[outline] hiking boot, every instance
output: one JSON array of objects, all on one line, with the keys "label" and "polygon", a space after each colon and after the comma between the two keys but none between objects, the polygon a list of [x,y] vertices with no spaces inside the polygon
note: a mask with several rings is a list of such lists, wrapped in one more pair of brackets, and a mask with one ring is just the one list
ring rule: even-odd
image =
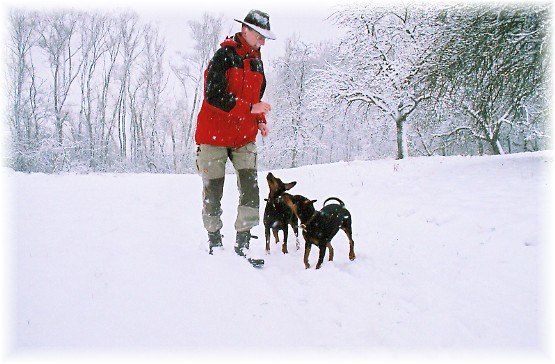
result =
[{"label": "hiking boot", "polygon": [[251,235],[250,231],[246,231],[244,232],[237,232],[235,251],[239,256],[245,256],[245,252],[244,251],[245,249],[249,250],[250,240],[251,238],[256,239],[259,237]]},{"label": "hiking boot", "polygon": [[222,247],[223,245],[222,240],[222,236],[219,230],[215,232],[208,232],[209,244],[209,254],[213,254],[213,248],[218,247]]},{"label": "hiking boot", "polygon": [[250,230],[245,232],[237,232],[237,237],[236,241],[235,252],[240,256],[246,258],[251,265],[256,268],[260,268],[264,266],[264,259],[254,259],[246,256],[245,249],[249,249],[250,239],[258,239],[258,237],[250,234]]}]

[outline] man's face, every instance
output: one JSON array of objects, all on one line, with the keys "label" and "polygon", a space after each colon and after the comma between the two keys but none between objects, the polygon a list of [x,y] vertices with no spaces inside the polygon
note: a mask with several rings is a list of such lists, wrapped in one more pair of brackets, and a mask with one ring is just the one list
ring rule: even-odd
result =
[{"label": "man's face", "polygon": [[265,42],[266,38],[256,31],[247,26],[242,27],[244,28],[243,35],[248,44],[255,49],[259,50],[261,46],[265,45]]}]

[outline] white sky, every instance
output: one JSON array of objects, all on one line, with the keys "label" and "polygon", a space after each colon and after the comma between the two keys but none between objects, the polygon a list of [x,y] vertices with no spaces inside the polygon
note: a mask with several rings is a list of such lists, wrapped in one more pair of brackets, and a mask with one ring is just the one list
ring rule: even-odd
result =
[{"label": "white sky", "polygon": [[[0,0],[0,12],[6,13],[10,7],[26,7],[40,9],[67,7],[92,10],[96,9],[121,10],[129,8],[135,10],[143,21],[156,23],[164,37],[168,46],[167,55],[173,58],[175,50],[186,50],[189,45],[189,30],[187,24],[187,20],[200,20],[203,13],[208,12],[217,15],[222,14],[229,27],[225,29],[231,34],[239,30],[239,24],[232,19],[243,19],[250,9],[258,9],[269,13],[271,26],[278,39],[274,41],[268,40],[262,52],[264,60],[275,58],[283,52],[285,40],[295,34],[309,43],[314,43],[335,37],[342,33],[327,18],[340,5],[356,3],[363,3],[375,5],[383,5],[421,3],[437,4],[436,0],[322,0],[310,1],[288,0],[258,0],[254,1],[212,0],[94,0]],[[488,2],[487,0],[442,0],[443,3],[477,3]],[[501,0],[497,2],[513,2],[517,3],[522,0]],[[1,29],[2,35],[6,34],[5,29]]]},{"label": "white sky", "polygon": [[173,48],[177,49],[188,46],[179,42],[188,42],[189,32],[187,21],[192,20],[200,20],[202,14],[208,12],[217,15],[223,14],[225,34],[230,35],[240,30],[240,24],[233,19],[243,19],[248,12],[253,8],[267,12],[270,16],[271,29],[276,34],[277,40],[268,40],[262,50],[264,59],[273,58],[281,53],[284,48],[285,40],[294,34],[298,34],[302,39],[308,42],[317,42],[331,38],[336,30],[331,22],[324,19],[333,12],[331,3],[313,10],[307,5],[293,6],[287,5],[288,1],[284,2],[268,1],[258,1],[254,6],[248,5],[234,5],[238,2],[225,2],[208,0],[201,5],[196,5],[192,7],[164,6],[154,9],[149,7],[135,8],[142,19],[156,22],[160,30],[164,33],[169,50]]},{"label": "white sky", "polygon": [[26,1],[8,0],[1,0],[5,13],[11,7],[24,7],[36,9],[47,9],[65,7],[84,9],[121,10],[129,8],[135,10],[139,15],[142,21],[156,23],[161,32],[166,40],[167,47],[167,55],[173,57],[175,50],[187,50],[189,38],[188,20],[200,20],[203,13],[207,12],[217,15],[223,15],[226,26],[226,33],[232,34],[240,29],[240,25],[232,19],[243,19],[251,9],[258,9],[267,12],[270,16],[271,29],[277,35],[277,40],[268,40],[262,51],[264,60],[275,57],[281,54],[284,48],[285,40],[295,34],[299,35],[301,39],[311,43],[328,40],[340,33],[327,18],[338,5],[350,3],[344,0],[320,0],[316,2],[285,0],[236,1],[206,0],[201,1],[189,0],[176,1],[172,0],[146,1],[116,0],[99,0],[83,3],[75,1],[61,0]]}]

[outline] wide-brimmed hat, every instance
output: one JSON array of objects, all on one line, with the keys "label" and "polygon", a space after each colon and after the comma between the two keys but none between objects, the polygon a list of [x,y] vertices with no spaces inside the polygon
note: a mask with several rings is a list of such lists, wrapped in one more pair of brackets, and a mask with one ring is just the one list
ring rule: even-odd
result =
[{"label": "wide-brimmed hat", "polygon": [[243,21],[234,18],[234,20],[248,26],[256,31],[264,37],[270,39],[275,40],[276,38],[274,34],[270,29],[269,16],[267,13],[257,10],[251,10],[246,16]]}]

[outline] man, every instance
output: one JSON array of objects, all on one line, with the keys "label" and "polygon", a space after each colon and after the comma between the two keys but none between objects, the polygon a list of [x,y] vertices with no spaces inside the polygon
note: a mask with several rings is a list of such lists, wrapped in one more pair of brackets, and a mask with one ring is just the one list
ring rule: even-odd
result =
[{"label": "man", "polygon": [[236,171],[240,196],[235,227],[237,233],[235,250],[238,255],[245,256],[251,237],[250,229],[259,224],[259,191],[257,181],[257,152],[255,141],[259,130],[264,138],[268,133],[265,115],[271,110],[271,105],[261,100],[265,89],[266,84],[260,50],[267,39],[276,39],[271,31],[268,14],[258,10],[251,10],[242,21],[234,19],[242,24],[241,32],[227,38],[213,56],[205,72],[205,90],[203,103],[198,116],[195,139],[198,146],[197,155],[197,167],[203,179],[203,222],[208,234],[211,255],[214,247],[222,246],[221,200],[223,193],[226,161],[230,159]]}]

